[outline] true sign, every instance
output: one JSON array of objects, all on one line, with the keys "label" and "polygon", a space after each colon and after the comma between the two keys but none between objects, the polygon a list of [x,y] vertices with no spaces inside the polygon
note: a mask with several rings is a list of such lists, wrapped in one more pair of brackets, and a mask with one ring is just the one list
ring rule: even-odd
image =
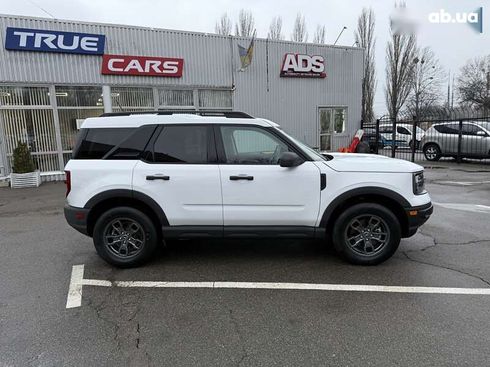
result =
[{"label": "true sign", "polygon": [[322,56],[312,56],[300,54],[289,53],[285,55],[281,69],[280,77],[297,77],[320,78],[326,78],[324,59]]},{"label": "true sign", "polygon": [[105,35],[45,30],[7,27],[5,42],[5,49],[11,50],[50,52],[100,55],[104,53],[105,41]]},{"label": "true sign", "polygon": [[102,67],[102,74],[149,76],[172,77],[182,77],[184,60],[180,58],[156,57],[119,55],[110,55],[106,54],[103,56]]}]

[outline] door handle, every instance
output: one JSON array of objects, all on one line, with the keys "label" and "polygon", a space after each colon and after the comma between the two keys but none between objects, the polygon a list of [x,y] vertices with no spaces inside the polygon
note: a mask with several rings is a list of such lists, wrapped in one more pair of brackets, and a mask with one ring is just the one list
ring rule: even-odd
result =
[{"label": "door handle", "polygon": [[239,175],[237,176],[230,176],[229,179],[233,181],[242,180],[254,181],[254,177],[253,176],[243,175]]},{"label": "door handle", "polygon": [[161,175],[148,175],[147,177],[146,175],[146,180],[152,181],[157,180],[162,180],[167,181],[171,178],[169,176]]}]

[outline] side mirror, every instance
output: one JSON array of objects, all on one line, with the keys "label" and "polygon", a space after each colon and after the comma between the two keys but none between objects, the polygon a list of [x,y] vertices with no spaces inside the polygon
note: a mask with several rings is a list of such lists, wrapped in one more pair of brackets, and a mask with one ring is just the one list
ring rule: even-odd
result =
[{"label": "side mirror", "polygon": [[304,161],[303,159],[299,157],[296,153],[292,152],[283,152],[279,158],[278,162],[281,167],[295,167],[300,165],[305,162]]},{"label": "side mirror", "polygon": [[480,130],[476,132],[477,137],[478,136],[482,136],[483,137],[487,135],[484,131]]}]

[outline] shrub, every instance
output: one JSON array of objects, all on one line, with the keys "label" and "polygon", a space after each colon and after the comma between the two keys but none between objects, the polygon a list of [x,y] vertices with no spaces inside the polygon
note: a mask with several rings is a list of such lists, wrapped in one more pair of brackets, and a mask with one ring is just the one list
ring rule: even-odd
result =
[{"label": "shrub", "polygon": [[26,173],[35,171],[36,168],[29,148],[27,144],[20,141],[19,140],[17,146],[14,150],[13,155],[13,173]]}]

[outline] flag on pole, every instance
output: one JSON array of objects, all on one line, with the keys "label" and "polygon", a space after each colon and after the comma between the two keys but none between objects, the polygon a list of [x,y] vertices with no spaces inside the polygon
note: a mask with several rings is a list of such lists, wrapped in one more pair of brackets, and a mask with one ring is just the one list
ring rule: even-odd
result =
[{"label": "flag on pole", "polygon": [[243,71],[251,64],[253,56],[254,42],[256,32],[254,31],[251,42],[250,43],[247,49],[239,44],[238,45],[238,49],[241,63],[241,67],[238,71]]}]

